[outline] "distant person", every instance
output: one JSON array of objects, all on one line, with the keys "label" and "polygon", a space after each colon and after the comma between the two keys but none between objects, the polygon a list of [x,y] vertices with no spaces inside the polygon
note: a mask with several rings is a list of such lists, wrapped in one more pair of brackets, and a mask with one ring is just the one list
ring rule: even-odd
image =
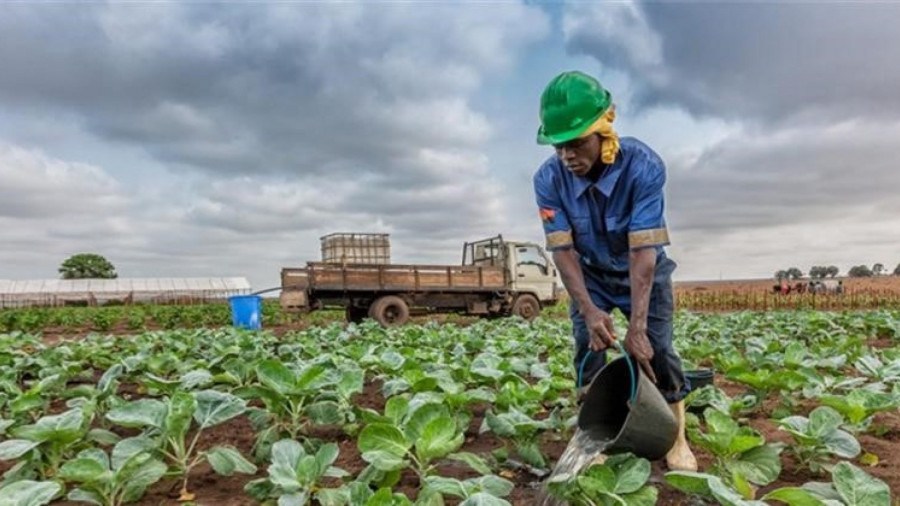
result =
[{"label": "distant person", "polygon": [[690,392],[682,370],[681,360],[673,348],[673,294],[671,274],[677,265],[663,251],[669,240],[664,214],[665,164],[652,149],[637,139],[626,137],[620,139],[612,127],[615,115],[610,93],[594,78],[580,72],[564,72],[548,84],[541,97],[538,144],[553,145],[556,152],[534,174],[534,186],[547,244],[571,299],[570,314],[574,328],[576,374],[580,380],[577,386],[583,390],[606,363],[606,349],[614,344],[617,338],[610,312],[618,307],[630,321],[623,346],[666,398],[678,422],[678,439],[666,457],[669,468],[675,470],[697,470],[697,462],[686,441],[684,397]]}]

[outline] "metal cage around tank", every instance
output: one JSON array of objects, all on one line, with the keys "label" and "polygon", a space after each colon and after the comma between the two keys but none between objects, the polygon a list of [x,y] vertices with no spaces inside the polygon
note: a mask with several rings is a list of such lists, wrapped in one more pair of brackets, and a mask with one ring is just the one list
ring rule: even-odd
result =
[{"label": "metal cage around tank", "polygon": [[332,264],[363,264],[386,265],[391,263],[391,252],[389,234],[381,233],[333,233],[320,238],[322,262]]}]

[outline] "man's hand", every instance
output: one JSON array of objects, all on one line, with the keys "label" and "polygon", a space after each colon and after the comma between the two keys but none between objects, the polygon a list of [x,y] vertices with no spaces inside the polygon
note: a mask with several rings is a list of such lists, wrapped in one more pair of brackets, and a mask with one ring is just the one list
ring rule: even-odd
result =
[{"label": "man's hand", "polygon": [[640,329],[636,329],[632,326],[630,326],[626,336],[624,347],[628,354],[632,356],[640,365],[643,371],[654,384],[657,381],[650,362],[654,356],[654,352],[647,336],[646,330]]},{"label": "man's hand", "polygon": [[612,317],[606,312],[592,305],[590,309],[584,313],[585,323],[590,335],[590,348],[596,352],[604,350],[614,345],[616,340],[614,324]]}]

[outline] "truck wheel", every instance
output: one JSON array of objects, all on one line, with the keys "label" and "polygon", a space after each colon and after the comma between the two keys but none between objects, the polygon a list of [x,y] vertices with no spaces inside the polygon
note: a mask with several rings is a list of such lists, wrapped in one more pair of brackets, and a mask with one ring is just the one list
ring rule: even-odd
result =
[{"label": "truck wheel", "polygon": [[368,315],[368,311],[366,308],[362,308],[351,306],[347,306],[345,310],[345,317],[347,322],[357,323],[361,323]]},{"label": "truck wheel", "polygon": [[516,300],[512,309],[512,314],[520,317],[528,321],[531,321],[539,315],[541,309],[538,300],[533,296],[529,294],[521,294]]},{"label": "truck wheel", "polygon": [[398,326],[407,322],[409,318],[410,312],[408,305],[402,298],[395,296],[383,296],[376,300],[371,306],[368,313],[369,317],[375,320],[385,327]]}]

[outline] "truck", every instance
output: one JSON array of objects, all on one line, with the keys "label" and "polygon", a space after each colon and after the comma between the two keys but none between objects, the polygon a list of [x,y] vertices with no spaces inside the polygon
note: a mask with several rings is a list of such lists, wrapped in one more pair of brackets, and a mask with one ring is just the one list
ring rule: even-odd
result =
[{"label": "truck", "polygon": [[558,273],[550,255],[537,243],[505,240],[501,235],[463,244],[461,265],[392,264],[384,251],[384,234],[332,234],[322,238],[323,260],[306,262],[305,267],[287,267],[282,269],[280,304],[285,311],[296,312],[343,308],[348,322],[359,322],[368,317],[387,327],[405,324],[411,315],[437,313],[454,313],[492,317],[516,315],[530,321],[539,315],[542,309],[557,302],[561,294]]}]

